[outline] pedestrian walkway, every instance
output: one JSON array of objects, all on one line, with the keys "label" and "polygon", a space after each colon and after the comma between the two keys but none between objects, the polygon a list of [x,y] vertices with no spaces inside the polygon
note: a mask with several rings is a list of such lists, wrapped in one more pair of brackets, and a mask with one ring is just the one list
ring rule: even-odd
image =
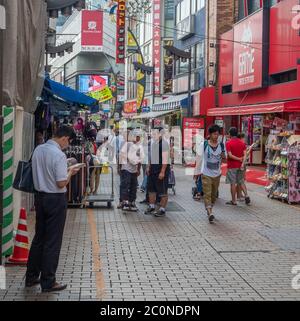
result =
[{"label": "pedestrian walkway", "polygon": [[[268,199],[261,186],[248,184],[252,201],[251,207],[240,203],[237,207],[225,205],[225,201],[229,199],[229,187],[222,182],[220,189],[220,195],[215,208],[216,220],[214,224],[209,224],[202,202],[193,201],[191,193],[192,177],[185,175],[185,169],[176,168],[176,196],[170,195],[169,210],[166,217],[159,218],[143,215],[144,206],[140,205],[140,213],[129,213],[124,215],[121,210],[104,208],[96,209],[73,209],[69,211],[60,262],[57,276],[58,280],[68,283],[68,289],[60,293],[40,294],[39,286],[31,289],[24,289],[25,267],[7,267],[7,290],[0,290],[0,300],[174,300],[300,300],[300,290],[294,290],[291,285],[294,276],[291,271],[293,266],[300,265],[300,208]],[[29,214],[29,226],[31,233],[33,229],[34,214]],[[140,201],[145,195],[138,193]]]}]

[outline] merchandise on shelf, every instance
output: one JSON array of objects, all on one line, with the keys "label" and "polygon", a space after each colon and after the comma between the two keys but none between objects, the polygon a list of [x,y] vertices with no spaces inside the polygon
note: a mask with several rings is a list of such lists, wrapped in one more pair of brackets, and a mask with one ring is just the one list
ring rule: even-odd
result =
[{"label": "merchandise on shelf", "polygon": [[266,162],[267,164],[267,175],[270,182],[269,186],[265,187],[268,193],[268,197],[276,198],[287,201],[290,203],[300,203],[300,136],[293,135],[288,131],[280,133],[273,131],[268,137],[266,146],[267,150]]}]

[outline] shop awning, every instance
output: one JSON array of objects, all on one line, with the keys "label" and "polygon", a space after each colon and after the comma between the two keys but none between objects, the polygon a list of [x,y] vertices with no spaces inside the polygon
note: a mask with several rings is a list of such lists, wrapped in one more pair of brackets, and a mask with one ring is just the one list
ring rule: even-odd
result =
[{"label": "shop awning", "polygon": [[283,102],[277,103],[263,104],[251,105],[235,107],[229,107],[213,108],[208,110],[207,115],[210,116],[225,116],[240,115],[263,114],[269,113],[292,112],[300,112],[300,102],[298,99],[297,101]]},{"label": "shop awning", "polygon": [[152,119],[156,118],[172,113],[176,111],[180,111],[180,109],[175,109],[177,110],[161,111],[154,111],[146,113],[142,113],[138,115],[132,117],[132,119]]},{"label": "shop awning", "polygon": [[156,103],[152,106],[152,110],[153,112],[173,110],[180,108],[186,108],[188,104],[188,94],[181,94],[183,95],[171,96],[166,99],[160,102]]},{"label": "shop awning", "polygon": [[46,77],[45,82],[45,86],[48,91],[52,94],[60,98],[69,103],[83,105],[91,107],[92,106],[97,105],[97,100],[94,99],[71,88],[65,86]]}]

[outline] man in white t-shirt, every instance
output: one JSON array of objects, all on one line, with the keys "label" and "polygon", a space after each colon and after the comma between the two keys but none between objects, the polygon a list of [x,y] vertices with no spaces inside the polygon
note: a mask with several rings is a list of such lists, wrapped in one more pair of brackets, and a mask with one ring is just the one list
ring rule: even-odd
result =
[{"label": "man in white t-shirt", "polygon": [[120,198],[122,201],[122,209],[125,211],[137,211],[137,208],[135,204],[137,191],[138,181],[138,177],[140,174],[141,165],[144,158],[143,146],[137,142],[140,142],[137,136],[132,130],[128,135],[128,139],[123,145],[120,151],[120,160],[119,158],[120,168],[121,183],[120,190]]}]

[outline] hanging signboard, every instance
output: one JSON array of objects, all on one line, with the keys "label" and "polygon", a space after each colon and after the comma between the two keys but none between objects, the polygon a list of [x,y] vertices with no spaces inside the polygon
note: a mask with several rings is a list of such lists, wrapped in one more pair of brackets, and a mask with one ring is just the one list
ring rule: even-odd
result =
[{"label": "hanging signboard", "polygon": [[103,49],[103,12],[96,10],[82,10],[82,19],[81,42],[81,47],[82,51],[91,52],[101,52]]},{"label": "hanging signboard", "polygon": [[95,91],[89,93],[89,96],[99,101],[100,103],[103,102],[107,101],[113,98],[112,92],[111,91],[108,86],[105,86],[103,89]]},{"label": "hanging signboard", "polygon": [[160,6],[161,1],[159,0],[153,0],[153,66],[155,66],[154,85],[155,86],[154,91],[155,95],[160,95],[161,79],[161,15]]},{"label": "hanging signboard", "polygon": [[125,17],[126,9],[126,0],[118,0],[117,13],[117,18],[116,25],[117,23],[116,31],[117,29],[116,42],[116,63],[119,64],[125,64],[125,33],[126,15]]}]

